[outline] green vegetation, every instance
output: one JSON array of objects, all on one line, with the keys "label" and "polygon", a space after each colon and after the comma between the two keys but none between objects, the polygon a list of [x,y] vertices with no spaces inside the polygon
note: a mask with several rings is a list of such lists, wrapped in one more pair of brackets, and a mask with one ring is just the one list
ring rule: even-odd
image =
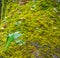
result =
[{"label": "green vegetation", "polygon": [[15,40],[18,45],[20,43],[21,46],[22,44],[26,43],[21,40],[16,39],[20,36],[21,36],[23,35],[18,33],[20,32],[14,32],[16,33],[9,34],[7,38],[7,41],[5,45],[4,51],[6,52],[7,49],[11,43],[11,42]]},{"label": "green vegetation", "polygon": [[[20,3],[16,0],[16,2],[12,1],[7,4],[5,10],[5,15],[1,17],[3,17],[5,18],[1,20],[0,29],[0,57],[7,58],[60,58],[60,6],[59,2],[57,2],[50,0],[32,0],[34,1],[30,0],[29,2],[22,4],[24,5],[18,4]],[[18,37],[18,41],[17,39],[16,42],[12,40],[10,45],[8,45],[9,47],[6,51],[6,52],[3,51],[5,46],[6,41],[9,34],[15,33],[17,31],[22,31],[18,33],[23,34],[22,36]],[[24,45],[18,43],[22,42]],[[12,37],[14,37],[13,35]]]}]

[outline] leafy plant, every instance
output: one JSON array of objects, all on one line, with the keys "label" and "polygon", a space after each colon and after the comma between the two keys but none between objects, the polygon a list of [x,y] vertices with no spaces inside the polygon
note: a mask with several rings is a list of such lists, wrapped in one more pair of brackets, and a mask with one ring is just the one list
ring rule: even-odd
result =
[{"label": "leafy plant", "polygon": [[20,45],[24,44],[25,42],[21,40],[17,40],[18,38],[19,37],[23,35],[18,33],[20,32],[14,32],[16,33],[12,33],[8,35],[7,39],[4,50],[6,51],[9,46],[10,46],[11,42],[15,40],[17,42],[15,43],[20,43]]}]

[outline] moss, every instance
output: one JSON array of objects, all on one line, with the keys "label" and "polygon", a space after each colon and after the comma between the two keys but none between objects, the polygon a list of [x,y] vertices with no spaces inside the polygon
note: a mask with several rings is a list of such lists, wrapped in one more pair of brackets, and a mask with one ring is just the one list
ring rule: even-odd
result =
[{"label": "moss", "polygon": [[[56,7],[53,2],[51,1],[53,0],[47,1],[49,0],[37,0],[39,1],[33,2],[31,1],[24,5],[19,5],[19,4],[14,2],[10,2],[7,6],[6,11],[5,21],[1,20],[3,21],[1,21],[2,23],[0,26],[1,27],[5,28],[3,29],[4,30],[0,29],[1,33],[0,34],[1,35],[3,36],[0,36],[2,40],[3,37],[3,40],[7,38],[6,37],[5,35],[16,31],[21,31],[21,33],[25,34],[20,38],[18,38],[23,40],[26,41],[26,45],[21,46],[15,45],[15,43],[13,42],[14,44],[11,44],[11,45],[6,53],[0,52],[1,54],[4,54],[2,55],[6,57],[4,58],[36,58],[34,57],[39,58],[39,57],[46,58],[51,58],[58,57],[60,58],[60,57],[59,53],[60,55],[59,49],[60,51],[60,38],[59,40],[60,36],[60,17],[58,13],[59,13],[59,3],[57,3]],[[3,41],[4,43],[6,42],[4,41]],[[33,44],[30,43],[32,42]]]}]

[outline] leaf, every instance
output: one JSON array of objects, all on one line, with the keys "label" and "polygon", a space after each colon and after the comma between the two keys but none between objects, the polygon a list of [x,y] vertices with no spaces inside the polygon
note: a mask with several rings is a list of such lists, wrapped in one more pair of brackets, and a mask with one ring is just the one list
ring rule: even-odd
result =
[{"label": "leaf", "polygon": [[16,39],[24,34],[19,34],[19,32],[15,32],[14,35],[14,39]]},{"label": "leaf", "polygon": [[6,45],[5,43],[4,51],[6,51],[9,46],[14,39],[14,38],[13,34],[9,34],[9,36],[7,38]]},{"label": "leaf", "polygon": [[18,38],[18,37],[22,35],[23,34],[19,34],[19,32],[17,32],[9,34],[7,38],[7,42],[6,42],[4,50],[6,51],[9,46],[11,43],[13,41]]},{"label": "leaf", "polygon": [[16,40],[16,43],[21,46],[22,45],[26,43],[22,40]]}]

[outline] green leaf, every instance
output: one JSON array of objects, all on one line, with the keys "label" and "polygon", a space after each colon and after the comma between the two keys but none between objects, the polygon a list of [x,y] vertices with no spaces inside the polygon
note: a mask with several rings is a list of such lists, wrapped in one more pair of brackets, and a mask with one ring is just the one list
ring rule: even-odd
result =
[{"label": "green leaf", "polygon": [[18,44],[20,46],[26,44],[24,43],[27,43],[22,40],[16,40],[16,44]]},{"label": "green leaf", "polygon": [[4,50],[6,51],[9,46],[11,43],[13,41],[22,35],[23,34],[19,34],[19,32],[14,32],[16,33],[12,33],[8,35],[7,39]]},{"label": "green leaf", "polygon": [[19,34],[19,32],[15,32],[14,35],[14,39],[16,39],[24,34]]}]

